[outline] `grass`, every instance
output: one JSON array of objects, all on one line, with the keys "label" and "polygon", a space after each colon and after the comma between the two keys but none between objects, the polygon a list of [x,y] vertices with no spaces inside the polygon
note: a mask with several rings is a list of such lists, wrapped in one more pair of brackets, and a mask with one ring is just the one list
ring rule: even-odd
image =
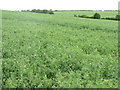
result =
[{"label": "grass", "polygon": [[[73,15],[75,14],[74,11],[69,12],[63,11],[65,12],[56,12],[55,15],[50,15],[34,13],[25,12],[2,11],[3,15],[2,20],[2,33],[3,55],[2,68],[3,72],[2,87],[5,88],[26,88],[24,87],[33,88],[118,88],[118,70],[117,49],[118,39],[117,35],[118,27],[117,21],[99,20],[79,18],[75,18]],[[111,15],[115,15],[114,11]],[[81,13],[79,11],[75,13]]]}]

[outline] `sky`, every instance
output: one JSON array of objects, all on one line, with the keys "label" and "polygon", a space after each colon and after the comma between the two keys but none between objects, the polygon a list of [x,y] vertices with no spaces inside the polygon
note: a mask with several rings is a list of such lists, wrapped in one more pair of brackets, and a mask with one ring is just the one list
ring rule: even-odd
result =
[{"label": "sky", "polygon": [[45,9],[50,10],[48,9],[57,10],[118,10],[118,4],[119,0],[1,0],[0,3],[0,9],[5,10],[25,10],[29,9],[27,10],[36,9]]}]

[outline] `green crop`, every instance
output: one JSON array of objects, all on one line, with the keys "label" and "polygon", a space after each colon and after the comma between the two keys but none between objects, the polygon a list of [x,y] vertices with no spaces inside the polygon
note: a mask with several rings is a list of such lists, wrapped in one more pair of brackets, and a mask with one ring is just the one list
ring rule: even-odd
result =
[{"label": "green crop", "polygon": [[[3,57],[2,64],[3,75],[2,80],[2,87],[5,88],[118,88],[118,62],[117,57],[118,57],[117,53],[118,35],[117,30],[118,32],[118,21],[101,20],[80,18],[73,17],[73,15],[81,11],[76,12],[72,11],[68,12],[64,11],[65,12],[57,12],[53,15],[33,13],[29,12],[2,11],[3,15],[2,20],[2,48],[3,52],[2,53]],[[112,16],[117,13],[112,12]],[[83,11],[80,13],[84,13]]]}]

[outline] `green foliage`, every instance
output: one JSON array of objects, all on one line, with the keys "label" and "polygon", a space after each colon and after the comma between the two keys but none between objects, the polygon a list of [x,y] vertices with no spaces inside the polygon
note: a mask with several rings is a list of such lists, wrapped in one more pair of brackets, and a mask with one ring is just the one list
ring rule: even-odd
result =
[{"label": "green foliage", "polygon": [[84,18],[93,18],[93,17],[85,15],[79,15],[79,17]]},{"label": "green foliage", "polygon": [[120,15],[116,15],[116,19],[119,20],[120,20]]},{"label": "green foliage", "polygon": [[74,17],[77,17],[77,15],[74,15]]},{"label": "green foliage", "polygon": [[[116,15],[116,17],[107,17],[101,18],[100,14],[96,13],[95,12],[94,16],[81,15],[78,15],[78,17],[83,18],[88,18],[95,19],[99,19],[112,20],[120,20],[120,15]],[[74,15],[74,17],[77,17],[77,15]]]},{"label": "green foliage", "polygon": [[95,18],[93,19],[100,19],[101,17],[99,13],[95,13],[93,17]]},{"label": "green foliage", "polygon": [[31,11],[29,10],[22,10],[22,12],[30,12],[39,13],[50,14],[54,14],[54,13],[51,9],[50,11],[45,9],[44,10],[36,9],[32,9]]},{"label": "green foliage", "polygon": [[45,14],[49,13],[49,11],[45,9],[46,10],[42,10],[41,13],[45,13]]},{"label": "green foliage", "polygon": [[82,16],[78,16],[80,17],[87,18],[87,15],[80,15]]},{"label": "green foliage", "polygon": [[81,17],[79,14],[78,17]]},{"label": "green foliage", "polygon": [[32,9],[31,12],[36,12],[36,9]]},{"label": "green foliage", "polygon": [[50,9],[49,14],[54,14],[52,10],[51,11]]},{"label": "green foliage", "polygon": [[113,17],[105,17],[107,18],[102,18],[100,19],[112,20],[117,20],[117,18]]},{"label": "green foliage", "polygon": [[3,31],[2,32],[2,44],[3,42],[2,49],[3,55],[2,68],[3,72],[2,85],[3,88],[118,88],[118,63],[117,59],[118,45],[117,29],[118,22],[114,21],[104,20],[98,20],[78,18],[70,17],[74,15],[74,12],[58,12],[54,15],[49,15],[25,12],[21,12],[3,11],[2,24]]}]

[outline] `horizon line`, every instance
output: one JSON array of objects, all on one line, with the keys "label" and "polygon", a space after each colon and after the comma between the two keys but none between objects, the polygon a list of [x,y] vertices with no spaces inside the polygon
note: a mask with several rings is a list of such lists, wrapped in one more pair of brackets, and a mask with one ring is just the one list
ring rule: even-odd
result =
[{"label": "horizon line", "polygon": [[[60,11],[120,11],[118,9],[116,10],[117,9],[111,10],[113,9],[109,10],[111,9],[106,10],[108,9],[102,10],[103,9],[96,10],[92,9],[94,10],[90,9],[91,10],[87,9],[89,10],[85,9],[77,9],[73,10],[65,9],[38,9],[41,10],[50,10],[57,11],[55,10]],[[34,10],[32,9],[20,9],[22,10],[18,9],[20,10],[9,10],[10,11],[16,11],[29,10]],[[1,10],[7,10],[9,9],[0,9]]]}]

